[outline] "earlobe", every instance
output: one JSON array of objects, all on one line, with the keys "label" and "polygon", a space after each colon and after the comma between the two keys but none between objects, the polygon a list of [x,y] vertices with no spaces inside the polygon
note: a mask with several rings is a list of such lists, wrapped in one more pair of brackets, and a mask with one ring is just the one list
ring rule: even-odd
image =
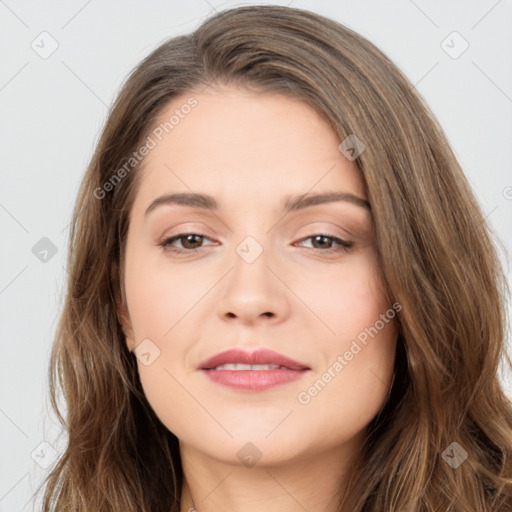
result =
[{"label": "earlobe", "polygon": [[122,327],[123,332],[125,336],[127,346],[130,352],[134,351],[135,346],[134,342],[132,325],[126,305],[122,303],[118,292],[116,289],[116,300],[118,319]]},{"label": "earlobe", "polygon": [[127,306],[122,300],[119,285],[119,279],[117,266],[114,262],[112,266],[112,273],[114,282],[116,307],[117,317],[126,339],[127,347],[131,353],[135,347],[131,322]]}]

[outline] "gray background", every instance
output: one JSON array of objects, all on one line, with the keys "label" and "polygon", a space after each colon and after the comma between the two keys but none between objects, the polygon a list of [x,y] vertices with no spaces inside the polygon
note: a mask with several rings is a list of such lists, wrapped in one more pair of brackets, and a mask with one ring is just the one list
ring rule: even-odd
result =
[{"label": "gray background", "polygon": [[[0,413],[1,464],[0,469],[0,512],[39,510],[28,500],[65,442],[48,410],[46,374],[49,352],[62,302],[68,225],[75,194],[110,106],[126,74],[164,39],[192,30],[213,11],[246,4],[211,0],[163,1],[76,1],[43,3],[0,0],[0,99],[1,105],[0,128],[1,153],[0,224],[3,249],[0,253],[1,386]],[[500,251],[510,280],[510,252],[512,245],[512,57],[512,0],[451,1],[401,0],[386,1],[296,1],[272,2],[312,10],[337,20],[368,38],[400,66],[437,115],[496,233],[503,243]],[[504,371],[502,378],[508,391],[512,391],[512,377]],[[42,253],[49,243],[40,239],[47,236],[57,252]],[[59,47],[49,56],[53,44]]]}]

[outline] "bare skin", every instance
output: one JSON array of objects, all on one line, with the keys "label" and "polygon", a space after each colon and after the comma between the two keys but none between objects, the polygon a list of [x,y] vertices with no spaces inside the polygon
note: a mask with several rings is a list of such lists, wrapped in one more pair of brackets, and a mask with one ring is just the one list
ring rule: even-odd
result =
[{"label": "bare skin", "polygon": [[[198,103],[145,157],[141,183],[131,211],[126,253],[125,279],[127,307],[123,309],[127,347],[132,351],[148,338],[152,354],[160,353],[148,366],[138,359],[139,375],[148,400],[163,424],[179,438],[185,479],[181,511],[213,512],[218,510],[283,512],[299,510],[337,512],[352,462],[358,458],[369,423],[383,406],[392,381],[396,335],[394,314],[376,324],[391,307],[382,288],[370,211],[359,203],[340,199],[284,213],[281,206],[285,196],[341,191],[366,200],[363,184],[356,165],[338,150],[341,139],[315,111],[300,101],[278,94],[258,94],[229,87],[193,94]],[[212,381],[198,367],[203,360],[230,348],[252,351],[258,348],[272,349],[310,367],[299,379],[262,391],[238,390]],[[210,194],[218,202],[218,210],[173,204],[161,204],[145,216],[146,209],[157,197],[177,192]],[[160,116],[163,122],[192,95],[173,99]],[[353,347],[366,329],[383,324],[378,333]],[[159,243],[181,233],[205,235],[179,238],[162,247]],[[252,254],[262,253],[250,263],[240,255]],[[348,248],[336,239],[352,244]]]}]

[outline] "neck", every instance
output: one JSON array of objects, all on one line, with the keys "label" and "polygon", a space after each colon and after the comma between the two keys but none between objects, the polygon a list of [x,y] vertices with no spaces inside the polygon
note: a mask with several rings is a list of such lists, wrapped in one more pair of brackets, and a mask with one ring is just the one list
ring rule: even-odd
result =
[{"label": "neck", "polygon": [[347,447],[341,447],[308,457],[304,456],[285,463],[262,466],[258,464],[248,467],[241,464],[230,463],[213,459],[189,446],[180,444],[184,476],[180,512],[212,512],[220,510],[229,510],[233,512],[254,512],[264,510],[268,512],[295,512],[299,510],[321,510],[325,512],[348,512],[348,509],[341,509],[340,505],[352,464],[358,455],[353,448],[350,452]]}]

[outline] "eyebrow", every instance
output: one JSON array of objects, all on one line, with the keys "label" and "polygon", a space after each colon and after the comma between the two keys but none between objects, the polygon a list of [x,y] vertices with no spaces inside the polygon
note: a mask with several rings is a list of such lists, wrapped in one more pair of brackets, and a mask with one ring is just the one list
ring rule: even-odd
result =
[{"label": "eyebrow", "polygon": [[[301,210],[313,206],[328,203],[343,201],[359,206],[369,211],[372,211],[369,202],[353,194],[345,192],[326,192],[324,193],[306,194],[295,196],[286,196],[283,201],[282,208],[285,213]],[[158,207],[164,205],[178,205],[210,210],[218,212],[219,206],[215,198],[207,194],[195,193],[175,193],[157,197],[147,208],[144,215],[146,216]]]}]

